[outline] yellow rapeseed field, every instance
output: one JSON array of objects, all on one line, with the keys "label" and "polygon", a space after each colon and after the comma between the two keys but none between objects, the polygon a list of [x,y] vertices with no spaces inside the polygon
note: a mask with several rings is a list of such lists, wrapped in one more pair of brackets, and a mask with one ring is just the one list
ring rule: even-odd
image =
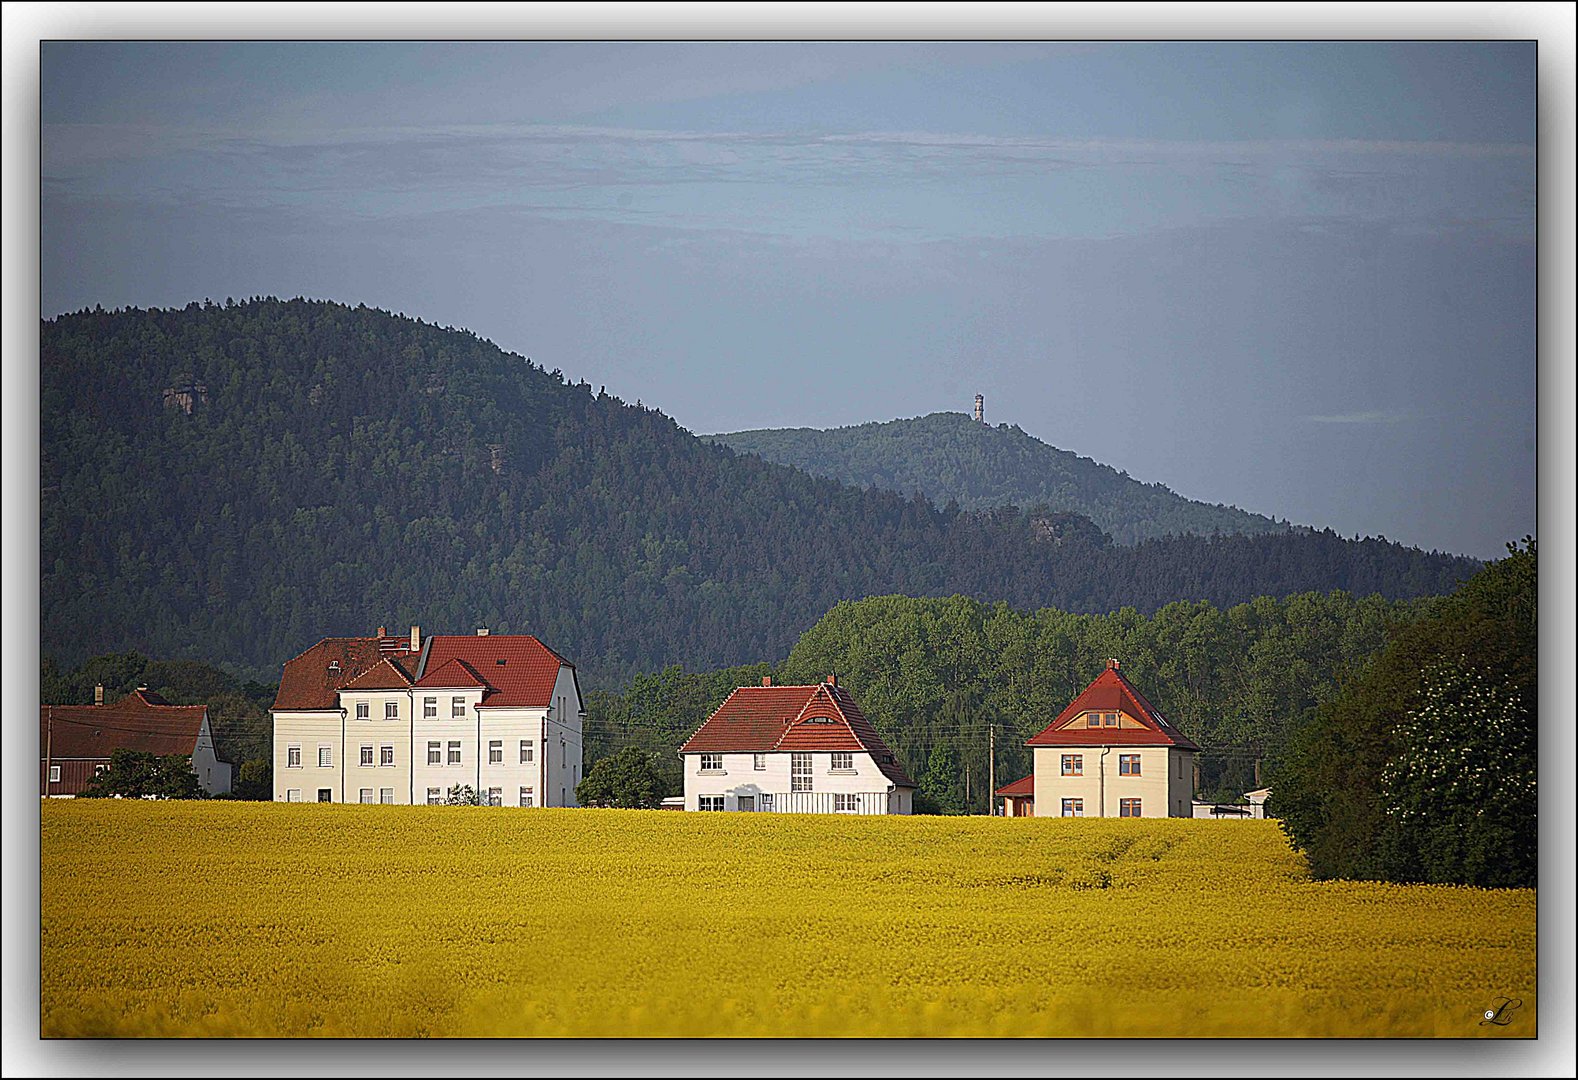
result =
[{"label": "yellow rapeseed field", "polygon": [[[77,801],[42,806],[41,1028],[44,1036],[1531,1036],[1535,1034],[1535,894],[1525,891],[1311,882],[1273,822],[924,818],[292,804]],[[1501,997],[1522,1000],[1501,1025],[1479,1022]]]}]

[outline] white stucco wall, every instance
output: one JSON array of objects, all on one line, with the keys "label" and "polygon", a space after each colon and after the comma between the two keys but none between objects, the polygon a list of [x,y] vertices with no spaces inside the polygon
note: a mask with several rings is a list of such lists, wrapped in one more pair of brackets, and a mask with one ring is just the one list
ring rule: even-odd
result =
[{"label": "white stucco wall", "polygon": [[[776,812],[832,812],[832,799],[806,799],[791,790],[791,753],[779,752],[762,755],[765,768],[756,769],[753,754],[724,754],[722,771],[702,771],[700,753],[683,754],[685,786],[685,810],[698,811],[700,796],[724,796],[726,811],[739,810],[739,796],[753,797],[757,811],[763,809],[761,795],[773,794]],[[860,794],[871,796],[863,802],[861,813],[909,813],[912,809],[910,788],[896,788],[877,766],[868,752],[851,752],[852,769],[833,772],[831,752],[812,752],[811,795]]]},{"label": "white stucco wall", "polygon": [[192,767],[202,787],[210,794],[228,793],[232,787],[232,764],[218,760],[208,718],[205,712],[192,757]]}]

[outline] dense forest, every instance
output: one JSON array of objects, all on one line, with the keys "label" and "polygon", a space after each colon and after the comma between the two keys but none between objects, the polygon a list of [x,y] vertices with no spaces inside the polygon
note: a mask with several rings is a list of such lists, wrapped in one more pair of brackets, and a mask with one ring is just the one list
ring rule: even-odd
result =
[{"label": "dense forest", "polygon": [[1397,602],[1335,592],[1256,599],[1224,610],[1204,602],[1169,604],[1148,617],[1130,608],[1106,615],[1082,615],[1051,609],[1026,612],[964,598],[878,597],[840,604],[812,626],[782,661],[693,673],[674,667],[637,677],[623,693],[593,692],[587,701],[586,756],[590,763],[626,745],[655,751],[676,792],[680,778],[676,749],[737,685],[757,685],[764,674],[791,683],[813,683],[832,673],[847,685],[936,809],[986,812],[988,729],[995,728],[997,784],[1028,775],[1032,762],[1022,742],[1048,724],[1102,669],[1107,657],[1121,658],[1124,673],[1166,717],[1201,745],[1201,794],[1226,801],[1262,783],[1284,752],[1288,733],[1360,671],[1393,631],[1429,613],[1435,600]]},{"label": "dense forest", "polygon": [[1079,515],[1001,508],[976,512],[839,484],[700,440],[654,409],[630,405],[460,331],[368,308],[314,301],[262,299],[164,310],[86,311],[45,321],[41,329],[41,652],[64,666],[115,651],[213,662],[241,678],[273,683],[284,661],[324,636],[418,623],[432,632],[532,632],[577,661],[587,685],[607,685],[676,663],[703,669],[785,655],[805,628],[841,601],[882,594],[951,595],[1092,614],[1131,607],[1143,615],[1180,599],[1228,606],[1256,597],[1338,589],[1399,599],[1446,593],[1479,565],[1472,560],[1325,533],[1155,539],[1122,548]]},{"label": "dense forest", "polygon": [[1108,466],[1042,442],[1014,425],[987,426],[959,413],[942,412],[916,418],[830,429],[764,429],[709,436],[740,452],[858,486],[908,493],[919,491],[941,506],[953,502],[968,510],[1012,505],[1078,514],[1088,518],[1121,545],[1177,534],[1257,534],[1289,531],[1291,525],[1232,507],[1189,500],[1158,483],[1146,484]]}]

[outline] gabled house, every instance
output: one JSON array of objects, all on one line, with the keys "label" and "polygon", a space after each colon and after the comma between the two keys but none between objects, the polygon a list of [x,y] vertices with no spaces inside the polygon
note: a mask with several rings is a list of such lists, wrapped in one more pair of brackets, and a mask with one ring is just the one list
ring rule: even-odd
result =
[{"label": "gabled house", "polygon": [[1028,776],[999,788],[994,794],[1003,799],[1003,816],[1018,816],[1029,817],[1034,816],[1034,773]]},{"label": "gabled house", "polygon": [[1192,817],[1193,762],[1200,748],[1178,730],[1121,674],[1116,658],[1046,728],[1025,743],[1033,752],[1033,807],[1037,816],[1147,817]]},{"label": "gabled house", "polygon": [[580,781],[583,707],[574,665],[531,635],[422,636],[418,626],[408,636],[389,636],[382,627],[370,637],[327,638],[286,663],[272,712],[274,800],[414,804],[447,802],[451,788],[470,787],[489,805],[532,806],[575,806],[574,787]]},{"label": "gabled house", "polygon": [[103,704],[103,686],[95,691],[96,705],[41,705],[40,710],[40,735],[41,795],[70,798],[80,793],[98,773],[108,768],[114,750],[124,749],[164,756],[188,756],[202,788],[212,795],[231,791],[232,765],[217,758],[206,705],[177,706],[143,687],[109,705]]},{"label": "gabled house", "polygon": [[848,691],[831,676],[822,684],[778,687],[765,678],[761,686],[738,688],[678,750],[684,764],[685,810],[874,814],[911,814],[915,785]]}]

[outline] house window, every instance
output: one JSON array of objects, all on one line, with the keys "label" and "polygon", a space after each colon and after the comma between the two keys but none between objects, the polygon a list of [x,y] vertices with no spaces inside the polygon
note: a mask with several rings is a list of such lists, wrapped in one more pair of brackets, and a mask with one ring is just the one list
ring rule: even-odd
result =
[{"label": "house window", "polygon": [[452,718],[464,718],[466,715],[465,698],[460,696],[452,697]]},{"label": "house window", "polygon": [[442,805],[444,801],[441,788],[437,787],[427,787],[427,805]]},{"label": "house window", "polygon": [[702,753],[700,757],[700,771],[705,772],[723,772],[723,755],[719,753]]},{"label": "house window", "polygon": [[1126,798],[1120,800],[1120,817],[1141,817],[1141,800],[1137,798]]},{"label": "house window", "polygon": [[301,789],[287,789],[286,798],[286,802],[300,803],[302,800],[302,793]]},{"label": "house window", "polygon": [[754,812],[756,808],[754,796],[737,796],[737,810],[743,812]]},{"label": "house window", "polygon": [[838,813],[852,813],[857,811],[857,796],[853,794],[834,794],[834,811]]},{"label": "house window", "polygon": [[374,762],[373,749],[372,745],[364,745],[360,747],[360,766],[372,766]]},{"label": "house window", "polygon": [[360,701],[356,703],[356,720],[368,720],[370,717],[370,703],[365,701]]},{"label": "house window", "polygon": [[385,719],[398,719],[398,702],[394,700],[385,701]]},{"label": "house window", "polygon": [[791,753],[791,792],[807,792],[812,790],[812,756],[808,753]]},{"label": "house window", "polygon": [[1119,776],[1141,776],[1141,756],[1137,754],[1119,754]]},{"label": "house window", "polygon": [[[442,744],[438,741],[429,741],[427,744],[427,764],[432,765],[438,765],[442,764]],[[439,789],[429,789],[435,791]]]},{"label": "house window", "polygon": [[766,759],[767,755],[763,753],[753,754],[753,769],[757,771],[763,771],[767,768]]},{"label": "house window", "polygon": [[775,797],[773,793],[764,793],[760,795],[760,810],[763,812],[773,812],[775,808]]},{"label": "house window", "polygon": [[103,763],[95,764],[94,771],[94,775],[97,776],[102,774],[108,769],[108,765]]},{"label": "house window", "polygon": [[298,768],[302,766],[302,749],[300,745],[290,745],[287,750],[287,767]]},{"label": "house window", "polygon": [[449,741],[447,751],[448,755],[447,759],[449,765],[458,765],[462,764],[461,746],[461,741]]},{"label": "house window", "polygon": [[391,744],[380,746],[380,766],[391,766],[395,765],[395,753],[394,746]]},{"label": "house window", "polygon": [[532,763],[534,759],[534,748],[531,740],[521,740],[519,746],[519,760],[521,764],[525,764]]},{"label": "house window", "polygon": [[489,753],[489,764],[502,764],[503,759],[502,740],[491,740],[489,743],[488,755]]},{"label": "house window", "polygon": [[1082,762],[1083,758],[1081,754],[1063,754],[1061,758],[1061,775],[1068,776],[1083,776]]},{"label": "house window", "polygon": [[57,765],[51,765],[49,769],[49,782],[58,784],[61,780],[61,766]]},{"label": "house window", "polygon": [[438,714],[437,697],[424,697],[423,702],[423,715],[424,719],[429,719],[436,718]]},{"label": "house window", "polygon": [[320,745],[318,749],[318,763],[319,767],[332,767],[332,747]]},{"label": "house window", "polygon": [[371,804],[374,802],[373,795],[373,789],[369,788],[359,789],[359,802],[362,804]]},{"label": "house window", "polygon": [[534,807],[534,795],[532,787],[521,787],[519,790],[519,806],[524,807]]},{"label": "house window", "polygon": [[1118,714],[1114,713],[1107,713],[1103,715],[1103,726],[1118,726]]},{"label": "house window", "polygon": [[492,806],[502,806],[502,787],[489,787],[487,795],[487,805]]},{"label": "house window", "polygon": [[1083,798],[1062,798],[1062,816],[1066,817],[1071,816],[1083,816]]},{"label": "house window", "polygon": [[328,788],[317,789],[317,802],[322,803],[329,803],[333,801],[332,796],[332,789]]},{"label": "house window", "polygon": [[1183,759],[1181,755],[1177,755],[1175,758],[1176,766],[1176,778],[1181,780],[1183,777]]},{"label": "house window", "polygon": [[830,755],[831,759],[831,771],[837,772],[854,771],[852,759],[852,752],[835,752]]},{"label": "house window", "polygon": [[703,811],[724,811],[724,797],[720,795],[716,796],[707,796],[703,795],[698,797],[698,810]]},{"label": "house window", "polygon": [[1100,727],[1100,713],[1091,712],[1087,714],[1087,727]]}]

